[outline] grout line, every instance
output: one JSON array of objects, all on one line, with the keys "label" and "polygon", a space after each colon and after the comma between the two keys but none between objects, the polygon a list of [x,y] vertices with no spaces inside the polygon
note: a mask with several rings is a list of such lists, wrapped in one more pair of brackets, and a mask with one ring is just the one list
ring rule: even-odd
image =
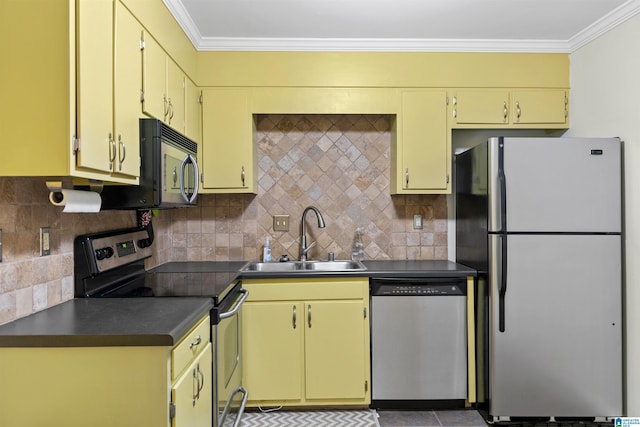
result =
[{"label": "grout line", "polygon": [[432,412],[434,415],[440,426],[443,427],[443,425],[436,411],[432,411]]}]

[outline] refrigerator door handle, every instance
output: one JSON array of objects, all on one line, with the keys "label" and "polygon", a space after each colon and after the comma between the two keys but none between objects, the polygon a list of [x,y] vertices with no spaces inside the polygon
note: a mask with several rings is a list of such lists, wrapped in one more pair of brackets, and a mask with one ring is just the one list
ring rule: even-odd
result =
[{"label": "refrigerator door handle", "polygon": [[507,288],[507,234],[499,235],[498,241],[499,243],[500,262],[499,271],[500,276],[498,279],[498,305],[499,327],[499,332],[504,333],[505,331],[505,308],[506,303],[505,299]]},{"label": "refrigerator door handle", "polygon": [[506,184],[506,178],[504,170],[504,143],[502,139],[501,139],[498,145],[498,184],[499,182],[498,189],[499,193],[497,197],[498,197],[499,201],[499,219],[500,229],[497,231],[503,232],[507,232],[506,215],[506,197],[507,193]]}]

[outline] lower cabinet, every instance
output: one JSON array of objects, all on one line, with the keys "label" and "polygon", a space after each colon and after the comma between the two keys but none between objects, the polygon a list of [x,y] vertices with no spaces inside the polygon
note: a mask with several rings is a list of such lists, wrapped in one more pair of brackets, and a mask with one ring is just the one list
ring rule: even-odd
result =
[{"label": "lower cabinet", "polygon": [[212,344],[208,342],[205,348],[188,368],[178,379],[173,386],[171,399],[172,403],[171,412],[172,427],[184,427],[205,426],[210,427],[212,423]]},{"label": "lower cabinet", "polygon": [[370,381],[368,280],[364,278],[324,279],[293,279],[243,280],[243,285],[249,292],[249,297],[243,308],[243,383],[249,394],[249,406],[272,405],[294,406],[366,404],[370,402]]},{"label": "lower cabinet", "polygon": [[203,427],[212,425],[212,363],[209,316],[206,316],[174,346],[38,347],[0,347],[0,400],[2,407],[0,414],[0,426],[30,426],[101,427],[124,426],[149,427]]}]

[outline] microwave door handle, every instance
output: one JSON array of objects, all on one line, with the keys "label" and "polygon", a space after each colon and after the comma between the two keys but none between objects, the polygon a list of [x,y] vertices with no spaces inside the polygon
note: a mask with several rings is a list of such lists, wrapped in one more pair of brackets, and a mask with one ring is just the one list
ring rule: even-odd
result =
[{"label": "microwave door handle", "polygon": [[[197,162],[190,153],[183,160],[181,165],[180,180],[180,190],[181,194],[185,201],[189,203],[193,203],[197,197],[198,191],[198,179],[199,172],[197,166]],[[192,164],[194,168],[194,190],[191,196],[189,197],[186,192],[185,185],[185,180],[184,178],[186,167],[188,163]]]},{"label": "microwave door handle", "polygon": [[194,174],[193,178],[194,186],[193,192],[189,200],[189,203],[194,203],[196,199],[199,192],[199,171],[196,159],[190,154],[188,156],[193,166],[193,170]]}]

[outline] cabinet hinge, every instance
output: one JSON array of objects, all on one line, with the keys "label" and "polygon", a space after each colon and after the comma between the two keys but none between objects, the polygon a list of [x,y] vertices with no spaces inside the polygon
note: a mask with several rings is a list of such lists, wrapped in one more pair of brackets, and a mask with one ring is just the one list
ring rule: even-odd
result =
[{"label": "cabinet hinge", "polygon": [[198,99],[198,100],[201,105],[203,104],[203,96],[201,91]]},{"label": "cabinet hinge", "polygon": [[202,172],[200,175],[200,181],[203,185],[204,183],[204,176]]},{"label": "cabinet hinge", "polygon": [[76,138],[75,134],[72,138],[72,140],[73,154],[76,155],[80,149],[80,139]]},{"label": "cabinet hinge", "polygon": [[140,94],[140,101],[141,103],[144,102],[145,98],[144,94],[144,90],[141,89]]},{"label": "cabinet hinge", "polygon": [[366,320],[367,317],[367,309],[365,306],[363,309],[363,315]]},{"label": "cabinet hinge", "polygon": [[139,43],[140,49],[141,51],[145,49],[145,43],[143,38],[141,38],[139,42],[141,43]]},{"label": "cabinet hinge", "polygon": [[446,182],[448,185],[450,180],[450,176],[448,173],[446,176]]},{"label": "cabinet hinge", "polygon": [[368,382],[369,381],[365,380],[364,388],[365,394],[368,390]]},{"label": "cabinet hinge", "polygon": [[174,403],[172,402],[170,402],[169,407],[169,415],[170,419],[172,419],[176,417],[176,407]]}]

